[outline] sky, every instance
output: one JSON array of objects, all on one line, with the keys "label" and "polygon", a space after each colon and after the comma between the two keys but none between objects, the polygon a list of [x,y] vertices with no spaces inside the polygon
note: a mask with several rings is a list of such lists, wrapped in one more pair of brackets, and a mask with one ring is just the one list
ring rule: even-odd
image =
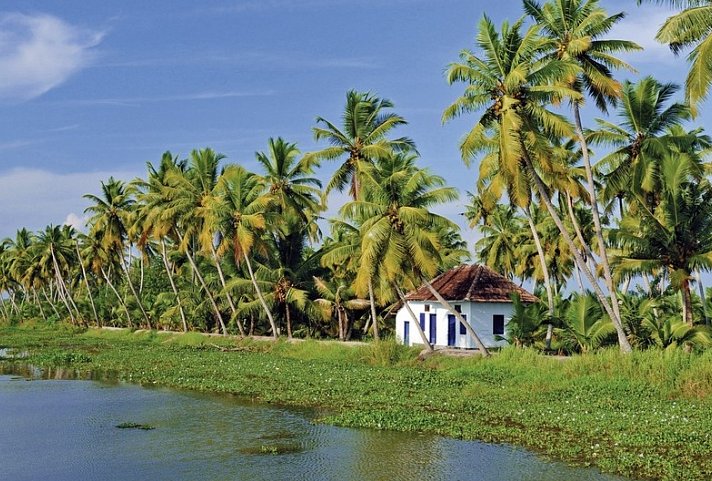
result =
[{"label": "sky", "polygon": [[[461,223],[467,191],[474,191],[477,167],[466,168],[460,159],[457,143],[475,119],[467,116],[442,126],[441,113],[462,91],[462,85],[447,86],[443,71],[464,47],[473,49],[477,23],[485,12],[498,23],[521,16],[519,0],[202,0],[126,0],[119,2],[13,0],[0,2],[0,238],[13,235],[20,226],[36,230],[48,224],[82,224],[87,203],[81,195],[100,191],[100,181],[112,176],[126,180],[145,175],[147,161],[157,162],[166,149],[185,158],[192,149],[210,147],[226,155],[228,160],[256,170],[255,152],[266,150],[268,137],[282,136],[305,152],[318,149],[311,132],[317,116],[339,122],[347,89],[365,90],[390,100],[409,124],[396,132],[415,139],[423,163],[461,191],[461,200],[442,207],[440,212]],[[636,41],[647,50],[626,57],[638,73],[620,72],[619,79],[653,75],[663,81],[684,82],[688,63],[654,41],[655,32],[670,12],[661,6],[638,7],[635,0],[601,1],[610,13],[629,12],[609,37]],[[712,124],[712,103],[707,101],[694,125]],[[325,182],[335,165],[328,164],[318,171]],[[344,196],[333,197],[328,215],[333,215]],[[585,122],[600,115],[588,106],[584,113]],[[477,234],[465,228],[464,237],[472,242]]]}]

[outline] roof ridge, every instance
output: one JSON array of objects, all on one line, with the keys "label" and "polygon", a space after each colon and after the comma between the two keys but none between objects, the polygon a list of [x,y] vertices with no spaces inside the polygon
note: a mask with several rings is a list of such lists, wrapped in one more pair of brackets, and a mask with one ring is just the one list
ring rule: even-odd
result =
[{"label": "roof ridge", "polygon": [[482,265],[476,263],[471,266],[476,269],[475,274],[472,281],[464,300],[471,300],[472,296],[474,295],[475,287],[479,281],[482,271]]}]

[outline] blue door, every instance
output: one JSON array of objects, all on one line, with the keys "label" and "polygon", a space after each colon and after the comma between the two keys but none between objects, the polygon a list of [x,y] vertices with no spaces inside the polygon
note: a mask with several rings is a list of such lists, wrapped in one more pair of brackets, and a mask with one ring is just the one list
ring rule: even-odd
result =
[{"label": "blue door", "polygon": [[429,330],[430,338],[429,340],[432,345],[435,345],[437,340],[436,334],[436,328],[437,324],[436,320],[437,318],[436,314],[430,314],[429,318],[430,328]]},{"label": "blue door", "polygon": [[450,314],[448,317],[448,337],[447,346],[456,346],[456,336],[457,330],[456,332],[457,321],[455,316]]},{"label": "blue door", "polygon": [[405,320],[404,325],[404,331],[403,340],[405,345],[408,346],[410,345],[410,322]]}]

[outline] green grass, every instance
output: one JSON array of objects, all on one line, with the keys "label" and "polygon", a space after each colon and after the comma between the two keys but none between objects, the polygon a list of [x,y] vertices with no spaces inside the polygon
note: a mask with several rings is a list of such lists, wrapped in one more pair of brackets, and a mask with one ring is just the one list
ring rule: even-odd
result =
[{"label": "green grass", "polygon": [[226,339],[195,334],[171,335],[143,332],[89,330],[84,333],[62,328],[44,330],[38,327],[0,329],[0,345],[30,351],[30,362],[51,366],[64,366],[82,371],[116,372],[125,381],[215,392],[229,392],[266,402],[323,408],[325,422],[345,426],[435,433],[459,438],[512,443],[573,463],[598,466],[605,471],[637,478],[690,481],[712,479],[712,353],[690,354],[679,351],[649,351],[623,356],[614,350],[560,360],[528,350],[506,349],[489,359],[434,356],[422,362],[417,361],[418,350],[406,348],[392,341],[358,347],[310,341],[298,343]]}]

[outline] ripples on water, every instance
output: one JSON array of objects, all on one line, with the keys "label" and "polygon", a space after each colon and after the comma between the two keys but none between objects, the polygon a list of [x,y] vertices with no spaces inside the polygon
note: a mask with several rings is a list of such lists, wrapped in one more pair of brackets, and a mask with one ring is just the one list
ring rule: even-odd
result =
[{"label": "ripples on water", "polygon": [[[364,481],[457,480],[510,481],[610,481],[618,478],[605,476],[592,469],[571,468],[559,463],[551,463],[523,450],[505,446],[455,440],[426,435],[340,428],[310,423],[310,412],[244,402],[231,396],[206,395],[163,389],[149,389],[121,383],[73,380],[26,380],[27,377],[67,377],[72,371],[53,371],[14,372],[23,376],[0,375],[0,480],[26,481],[141,480],[199,481],[242,480],[256,481],[305,480]],[[126,422],[154,425],[155,430],[116,429],[117,425]]]}]

